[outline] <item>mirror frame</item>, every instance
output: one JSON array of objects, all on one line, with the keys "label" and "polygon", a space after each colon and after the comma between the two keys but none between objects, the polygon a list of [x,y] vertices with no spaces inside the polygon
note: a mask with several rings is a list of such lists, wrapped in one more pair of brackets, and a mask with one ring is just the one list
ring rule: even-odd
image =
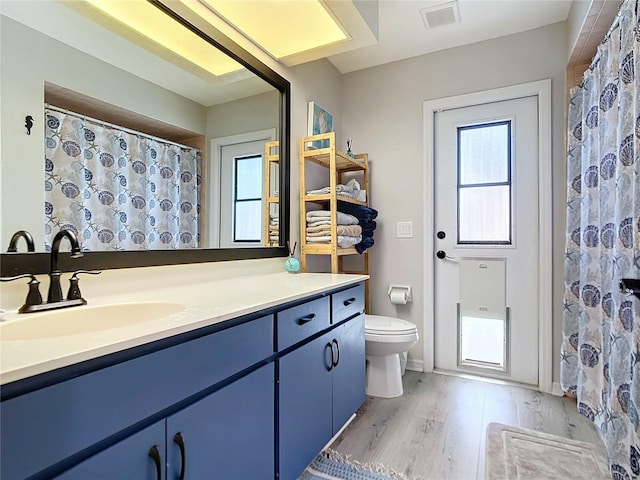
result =
[{"label": "mirror frame", "polygon": [[[290,225],[290,105],[291,99],[290,82],[220,32],[220,37],[215,39],[178,14],[159,0],[147,0],[152,4],[205,40],[213,45],[274,87],[280,92],[279,152],[280,158],[279,187],[280,241],[283,245],[289,239]],[[288,249],[282,245],[278,247],[257,247],[226,249],[145,250],[86,252],[82,258],[72,260],[67,253],[60,254],[59,267],[64,273],[80,269],[99,270],[199,263],[281,257],[287,257]],[[44,274],[49,272],[50,253],[0,253],[0,276],[7,277],[25,273]]]}]

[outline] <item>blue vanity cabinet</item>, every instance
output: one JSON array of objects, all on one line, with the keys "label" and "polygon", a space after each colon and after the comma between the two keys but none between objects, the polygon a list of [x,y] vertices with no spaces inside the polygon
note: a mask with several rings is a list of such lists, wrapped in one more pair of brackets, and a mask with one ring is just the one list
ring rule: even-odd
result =
[{"label": "blue vanity cabinet", "polygon": [[[271,361],[274,354],[274,315],[267,315],[240,323],[230,322],[229,328],[219,325],[213,332],[137,356],[131,352],[132,358],[101,368],[87,366],[90,371],[3,401],[0,405],[0,420],[1,448],[0,477],[4,480],[21,480],[27,478],[48,478],[66,471],[77,462],[90,461],[94,456],[102,453],[119,439],[128,441],[127,432],[134,434],[146,426],[195,405],[209,394],[230,387],[226,383]],[[273,404],[272,395],[266,390],[264,401]]]},{"label": "blue vanity cabinet", "polygon": [[[274,460],[274,364],[269,363],[162,421],[158,422],[84,461],[56,478],[58,480],[106,480],[123,479],[156,480],[184,478],[193,480],[218,478],[231,479],[273,480],[275,471]],[[158,457],[158,463],[154,460],[153,455]],[[152,453],[154,446],[158,451]]]},{"label": "blue vanity cabinet", "polygon": [[336,341],[339,349],[339,356],[336,367],[332,370],[333,414],[333,435],[335,435],[364,402],[366,397],[365,390],[365,369],[364,314],[357,317],[341,325],[334,330],[331,341]]},{"label": "blue vanity cabinet", "polygon": [[364,401],[364,293],[361,285],[319,295],[253,314],[118,353],[70,366],[70,371],[53,371],[38,388],[31,378],[5,392],[0,407],[0,479],[5,480],[43,479],[74,480],[111,480],[118,479],[163,480],[241,479],[262,480],[295,480]]},{"label": "blue vanity cabinet", "polygon": [[295,480],[332,437],[332,375],[331,342],[333,335],[329,332],[282,357],[279,362],[279,480]]},{"label": "blue vanity cabinet", "polygon": [[323,334],[280,358],[278,368],[279,375],[278,386],[279,413],[278,421],[279,455],[279,480],[295,480],[313,459],[358,409],[365,399],[364,294],[361,286],[332,294],[331,303],[348,301],[349,308],[341,308],[331,316],[331,323],[338,326],[330,328]]},{"label": "blue vanity cabinet", "polygon": [[166,458],[165,441],[165,421],[160,421],[102,451],[59,476],[54,477],[58,480],[111,480],[116,479],[165,480],[165,462]]},{"label": "blue vanity cabinet", "polygon": [[[167,479],[183,478],[187,480],[216,479],[230,479],[273,480],[275,476],[275,450],[274,363],[269,363],[167,419]],[[183,446],[178,445],[177,434],[182,437]],[[184,477],[179,475],[184,471]]]}]

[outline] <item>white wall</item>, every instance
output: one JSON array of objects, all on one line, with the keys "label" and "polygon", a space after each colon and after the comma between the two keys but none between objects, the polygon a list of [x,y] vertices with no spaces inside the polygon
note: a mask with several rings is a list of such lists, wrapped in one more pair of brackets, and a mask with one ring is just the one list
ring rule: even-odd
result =
[{"label": "white wall", "polygon": [[[374,314],[398,316],[417,324],[422,339],[424,327],[423,322],[424,289],[423,266],[425,259],[423,248],[423,196],[428,193],[423,182],[424,140],[423,121],[423,101],[552,78],[553,204],[553,282],[554,382],[559,379],[559,346],[561,339],[563,276],[565,171],[564,150],[564,79],[567,57],[566,23],[559,23],[531,31],[413,58],[347,74],[342,79],[342,136],[354,138],[355,150],[368,152],[371,165],[371,206],[380,211],[375,238],[376,244],[370,252],[371,272],[371,309]],[[387,293],[389,283],[408,284],[414,287],[414,300],[412,304],[397,306],[390,303]],[[397,221],[413,221],[414,239],[396,239]],[[423,360],[423,344],[420,340],[410,352],[410,359]]]},{"label": "white wall", "polygon": [[207,108],[207,138],[215,138],[257,131],[269,128],[274,128],[278,129],[280,113],[280,94],[276,89],[272,91],[213,106]]}]

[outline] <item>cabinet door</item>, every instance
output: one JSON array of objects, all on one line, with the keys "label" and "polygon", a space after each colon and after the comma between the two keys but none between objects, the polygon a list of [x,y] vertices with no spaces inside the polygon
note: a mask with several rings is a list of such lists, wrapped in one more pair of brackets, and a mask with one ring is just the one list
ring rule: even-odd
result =
[{"label": "cabinet door", "polygon": [[337,366],[332,370],[333,376],[333,434],[335,434],[357,410],[365,400],[365,353],[364,314],[334,329],[333,333],[332,342],[335,338],[334,350],[339,350],[339,357]]},{"label": "cabinet door", "polygon": [[[160,421],[89,458],[56,478],[60,480],[106,480],[123,479],[160,480],[164,479],[164,467],[166,459],[165,444],[165,421]],[[157,450],[157,463],[149,454],[154,446]]]},{"label": "cabinet door", "polygon": [[[167,419],[167,446],[168,454],[167,479],[177,479],[184,468],[184,479],[198,480],[209,479],[232,480],[248,479],[255,480],[265,479],[273,480],[275,473],[274,460],[275,456],[274,411],[275,389],[274,364],[270,363],[224,387]],[[178,433],[182,437],[184,458],[180,448],[174,439]]]},{"label": "cabinet door", "polygon": [[333,336],[330,332],[286,355],[279,360],[279,466],[280,480],[295,480],[332,437],[332,364],[330,343]]}]

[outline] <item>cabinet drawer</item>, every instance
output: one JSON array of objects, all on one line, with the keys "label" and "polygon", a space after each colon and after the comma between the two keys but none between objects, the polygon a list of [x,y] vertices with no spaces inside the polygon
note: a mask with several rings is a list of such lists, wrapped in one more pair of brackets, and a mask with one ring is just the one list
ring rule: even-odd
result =
[{"label": "cabinet drawer", "polygon": [[277,313],[277,347],[279,351],[289,347],[300,341],[330,326],[329,310],[330,306],[330,301],[329,297],[324,297],[298,306],[287,309]]},{"label": "cabinet drawer", "polygon": [[332,318],[331,322],[334,324],[338,323],[359,313],[364,313],[364,284],[361,284],[345,290],[332,294]]}]

